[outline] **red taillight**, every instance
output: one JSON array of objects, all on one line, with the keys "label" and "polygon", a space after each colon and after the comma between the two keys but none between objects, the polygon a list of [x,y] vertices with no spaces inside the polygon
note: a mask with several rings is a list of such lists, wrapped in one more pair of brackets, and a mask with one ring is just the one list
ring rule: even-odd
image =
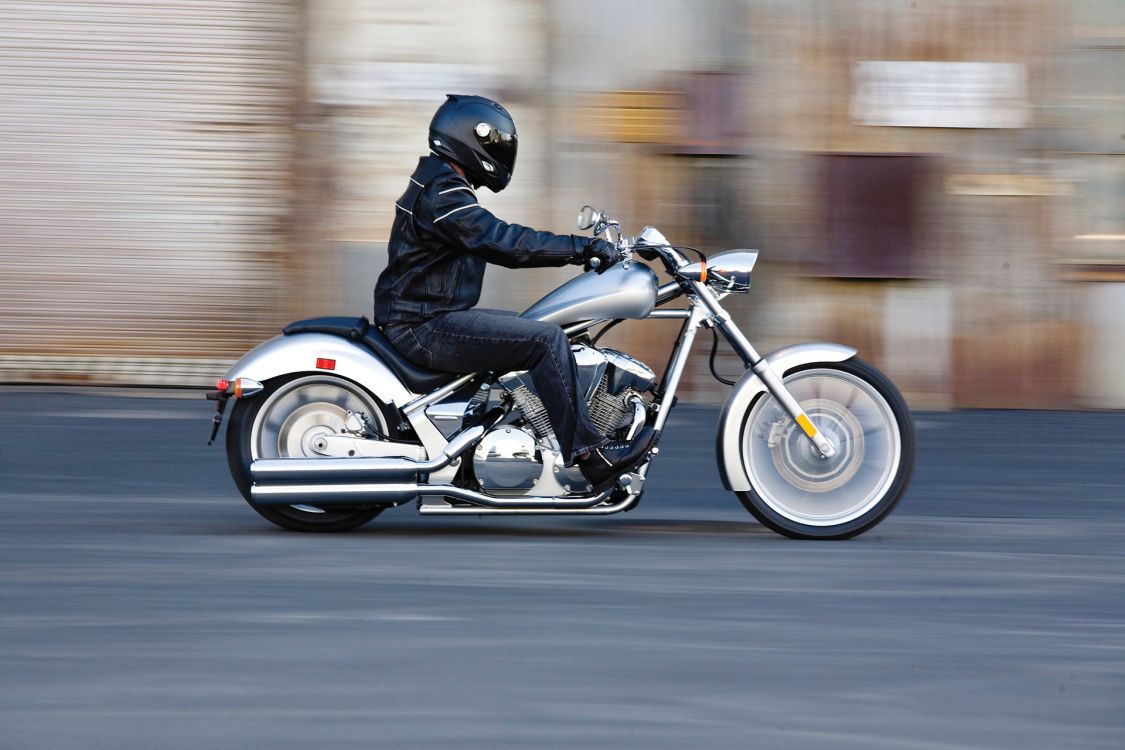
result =
[{"label": "red taillight", "polygon": [[223,379],[219,379],[216,384],[216,389],[220,392],[226,392],[229,388],[231,384],[229,380]]},{"label": "red taillight", "polygon": [[316,361],[316,368],[324,370],[334,370],[336,365],[336,359],[318,358]]}]

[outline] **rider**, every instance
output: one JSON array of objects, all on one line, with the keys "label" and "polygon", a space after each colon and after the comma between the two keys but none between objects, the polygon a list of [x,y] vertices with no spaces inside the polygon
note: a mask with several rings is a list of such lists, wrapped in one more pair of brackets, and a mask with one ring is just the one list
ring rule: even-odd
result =
[{"label": "rider", "polygon": [[652,429],[645,428],[630,442],[610,443],[589,420],[585,400],[578,394],[577,369],[567,336],[558,325],[520,317],[510,312],[473,309],[480,297],[486,262],[513,268],[582,264],[596,258],[602,271],[620,259],[620,251],[606,240],[570,235],[557,235],[502,221],[478,204],[475,189],[483,185],[496,193],[508,186],[516,159],[517,139],[514,121],[500,104],[482,97],[449,95],[431,120],[429,134],[430,155],[422,157],[397,205],[388,247],[389,261],[374,290],[374,316],[393,346],[408,360],[422,367],[455,373],[529,371],[568,464],[577,461],[582,473],[599,492],[644,458],[653,440]]}]

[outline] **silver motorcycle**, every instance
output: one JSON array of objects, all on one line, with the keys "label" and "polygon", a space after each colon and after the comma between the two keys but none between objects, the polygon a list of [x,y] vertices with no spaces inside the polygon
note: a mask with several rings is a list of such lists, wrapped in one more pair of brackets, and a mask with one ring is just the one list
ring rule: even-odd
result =
[{"label": "silver motorcycle", "polygon": [[[214,441],[228,403],[233,403],[226,439],[229,466],[236,485],[254,510],[282,528],[303,531],[342,531],[360,526],[389,508],[413,502],[422,515],[555,514],[607,515],[633,509],[644,491],[648,469],[660,450],[655,444],[644,462],[598,494],[577,469],[566,465],[542,402],[527,372],[483,372],[459,375],[422,369],[405,360],[365,318],[320,318],[296,322],[237,361],[208,396],[218,402],[210,436]],[[616,221],[586,205],[578,216],[578,227],[617,243],[623,260],[598,274],[588,269],[525,310],[522,316],[558,324],[569,334],[591,420],[611,439],[629,439],[647,424],[660,436],[667,422],[692,345],[701,327],[723,336],[748,368],[731,389],[718,421],[716,447],[720,479],[762,524],[791,538],[850,538],[875,526],[890,513],[906,489],[914,464],[915,440],[909,409],[895,386],[850,347],[828,343],[801,343],[761,356],[721,304],[728,295],[748,292],[757,252],[737,249],[706,258],[693,249],[674,245],[652,226],[627,238]],[[623,352],[596,345],[602,333],[623,320],[676,319],[683,323],[665,372],[659,380],[651,367]],[[644,261],[659,261],[671,280],[663,284]]]}]

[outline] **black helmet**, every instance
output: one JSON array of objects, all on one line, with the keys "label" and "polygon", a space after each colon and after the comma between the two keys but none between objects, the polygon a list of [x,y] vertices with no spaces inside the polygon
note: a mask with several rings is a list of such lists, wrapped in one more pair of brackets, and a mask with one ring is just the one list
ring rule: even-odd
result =
[{"label": "black helmet", "polygon": [[517,153],[517,136],[514,120],[501,105],[489,99],[478,96],[447,95],[447,100],[437,110],[431,122],[429,134],[430,148],[435,152],[452,160],[462,167],[474,185],[485,185],[494,192],[501,192],[511,180]]}]

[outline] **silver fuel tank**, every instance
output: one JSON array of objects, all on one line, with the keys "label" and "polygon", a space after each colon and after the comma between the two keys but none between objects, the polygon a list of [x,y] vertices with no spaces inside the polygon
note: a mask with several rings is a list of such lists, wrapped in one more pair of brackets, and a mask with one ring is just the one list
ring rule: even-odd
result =
[{"label": "silver fuel tank", "polygon": [[602,273],[588,272],[572,279],[542,298],[522,313],[522,317],[550,322],[562,326],[577,322],[598,319],[641,319],[647,317],[655,306],[658,284],[656,275],[648,266],[634,260],[626,266],[616,265]]}]

